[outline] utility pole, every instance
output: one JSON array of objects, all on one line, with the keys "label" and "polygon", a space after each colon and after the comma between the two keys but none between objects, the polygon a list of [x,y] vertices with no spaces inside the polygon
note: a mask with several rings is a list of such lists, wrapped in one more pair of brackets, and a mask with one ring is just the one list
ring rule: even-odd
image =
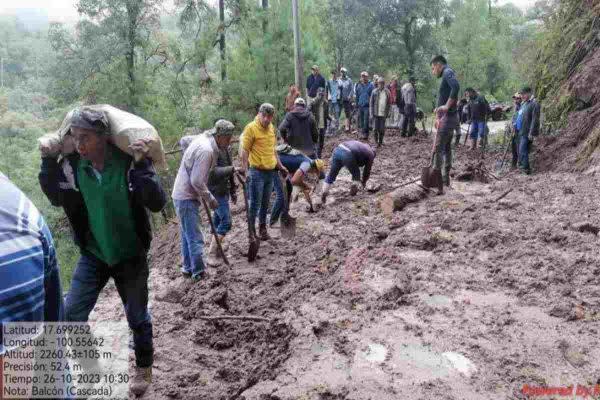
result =
[{"label": "utility pole", "polygon": [[4,88],[4,58],[2,57],[0,57],[0,87]]},{"label": "utility pole", "polygon": [[219,6],[220,28],[220,45],[221,71],[221,80],[224,81],[226,80],[226,57],[225,50],[226,52],[225,45],[225,19],[224,0],[219,0]]},{"label": "utility pole", "polygon": [[300,17],[298,7],[298,0],[292,0],[293,27],[294,43],[295,71],[295,83],[299,90],[302,92],[303,85],[302,84],[304,72],[303,71],[303,60],[301,47],[300,26]]}]

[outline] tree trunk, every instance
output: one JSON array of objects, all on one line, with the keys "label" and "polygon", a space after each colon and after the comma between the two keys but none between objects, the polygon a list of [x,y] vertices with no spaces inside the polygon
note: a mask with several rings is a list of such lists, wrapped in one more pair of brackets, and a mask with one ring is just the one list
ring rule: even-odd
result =
[{"label": "tree trunk", "polygon": [[[269,0],[262,0],[263,16],[262,26],[263,34],[263,50],[267,48],[266,44],[268,25],[268,20],[267,16],[269,4]],[[269,89],[269,77],[267,65],[267,61],[263,63],[265,86],[265,90],[268,91]],[[265,59],[267,59],[269,55],[265,54]]]},{"label": "tree trunk", "polygon": [[224,81],[226,80],[226,66],[225,29],[225,13],[224,0],[219,0],[219,6],[220,28],[220,43],[219,47],[220,47],[221,71],[221,80]]},{"label": "tree trunk", "polygon": [[412,18],[410,20],[405,22],[404,26],[403,37],[407,53],[408,63],[408,72],[409,76],[414,76],[415,70],[415,66],[416,62],[415,57],[416,47],[412,35],[412,26],[415,20],[416,19]]},{"label": "tree trunk", "polygon": [[411,185],[399,188],[387,194],[381,202],[380,206],[384,214],[389,217],[395,212],[403,209],[407,205],[418,201],[426,197],[428,193],[427,189],[418,184],[411,184]]},{"label": "tree trunk", "polygon": [[137,105],[136,81],[135,74],[135,53],[137,30],[137,24],[140,11],[140,6],[138,2],[134,1],[128,1],[126,7],[128,16],[127,39],[128,48],[125,55],[126,59],[127,73],[128,78],[129,106],[134,111]]},{"label": "tree trunk", "polygon": [[298,0],[292,0],[293,27],[294,41],[295,72],[295,83],[299,90],[303,93],[303,63],[301,46],[300,27],[300,18],[298,6]]}]

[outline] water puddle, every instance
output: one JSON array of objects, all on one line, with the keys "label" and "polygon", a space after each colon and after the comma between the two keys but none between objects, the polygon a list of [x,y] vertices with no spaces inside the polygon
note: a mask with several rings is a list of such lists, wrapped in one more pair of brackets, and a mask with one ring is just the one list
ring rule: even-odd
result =
[{"label": "water puddle", "polygon": [[364,358],[368,361],[376,363],[381,363],[385,361],[387,354],[387,350],[385,346],[380,344],[374,343],[370,343],[367,350],[363,354]]},{"label": "water puddle", "polygon": [[446,352],[441,354],[451,365],[455,369],[462,374],[468,378],[477,372],[477,368],[473,362],[461,354],[454,352]]},{"label": "water puddle", "polygon": [[427,305],[432,306],[443,306],[450,305],[452,301],[449,297],[443,295],[439,295],[435,294],[437,295],[430,295],[432,296],[427,295],[423,296],[422,299]]}]

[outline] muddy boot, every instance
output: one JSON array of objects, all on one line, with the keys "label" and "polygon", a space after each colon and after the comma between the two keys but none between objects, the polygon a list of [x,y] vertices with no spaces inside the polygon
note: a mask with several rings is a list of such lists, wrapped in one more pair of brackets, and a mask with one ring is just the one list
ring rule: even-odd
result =
[{"label": "muddy boot", "polygon": [[329,193],[329,190],[331,185],[325,182],[323,182],[323,185],[321,195],[321,201],[322,205],[325,205],[326,203],[327,197]]},{"label": "muddy boot", "polygon": [[455,147],[458,147],[460,143],[460,141],[461,135],[457,135],[455,141]]},{"label": "muddy boot", "polygon": [[271,239],[271,238],[268,232],[266,224],[260,224],[259,227],[259,239],[263,241],[266,241]]},{"label": "muddy boot", "polygon": [[356,183],[352,183],[350,187],[350,194],[351,196],[355,196],[358,192],[358,185]]},{"label": "muddy boot", "polygon": [[130,389],[133,394],[139,397],[145,393],[152,382],[152,367],[142,368],[136,367],[134,377],[130,385]]}]

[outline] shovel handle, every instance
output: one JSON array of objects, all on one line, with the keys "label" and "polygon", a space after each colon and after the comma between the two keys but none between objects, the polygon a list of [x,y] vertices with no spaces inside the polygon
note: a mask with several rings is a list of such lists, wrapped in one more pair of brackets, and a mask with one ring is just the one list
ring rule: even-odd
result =
[{"label": "shovel handle", "polygon": [[213,236],[216,241],[219,252],[224,261],[226,265],[230,265],[226,255],[223,250],[222,246],[215,229],[212,219],[211,213],[207,203],[206,202],[202,197],[201,200],[207,214],[211,229]]}]

